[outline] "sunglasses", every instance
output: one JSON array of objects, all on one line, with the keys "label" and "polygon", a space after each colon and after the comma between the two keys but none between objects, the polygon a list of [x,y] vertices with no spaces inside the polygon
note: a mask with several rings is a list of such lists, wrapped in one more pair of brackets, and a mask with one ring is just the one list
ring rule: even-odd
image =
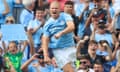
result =
[{"label": "sunglasses", "polygon": [[6,20],[6,23],[11,22],[9,23],[13,23],[13,20]]},{"label": "sunglasses", "polygon": [[80,61],[80,64],[86,64],[88,62],[84,61]]}]

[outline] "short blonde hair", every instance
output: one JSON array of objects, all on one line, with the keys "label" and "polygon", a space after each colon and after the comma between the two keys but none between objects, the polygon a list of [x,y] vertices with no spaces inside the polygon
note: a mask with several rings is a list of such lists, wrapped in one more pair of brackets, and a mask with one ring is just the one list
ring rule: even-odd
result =
[{"label": "short blonde hair", "polygon": [[15,22],[15,20],[13,16],[8,16],[7,18],[6,16],[5,22],[5,24],[7,20],[12,20],[14,24]]}]

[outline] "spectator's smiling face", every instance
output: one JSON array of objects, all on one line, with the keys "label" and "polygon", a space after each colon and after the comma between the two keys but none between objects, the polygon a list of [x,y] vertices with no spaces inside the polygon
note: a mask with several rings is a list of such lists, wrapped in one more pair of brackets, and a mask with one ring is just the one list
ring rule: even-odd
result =
[{"label": "spectator's smiling face", "polygon": [[44,11],[40,10],[37,10],[36,13],[36,17],[39,21],[40,20],[44,17]]},{"label": "spectator's smiling face", "polygon": [[60,6],[58,2],[55,2],[51,3],[50,7],[50,11],[51,17],[54,17],[52,18],[57,19],[59,16],[60,10]]},{"label": "spectator's smiling face", "polygon": [[8,47],[9,52],[13,54],[16,54],[17,52],[17,47],[15,43],[10,43]]}]

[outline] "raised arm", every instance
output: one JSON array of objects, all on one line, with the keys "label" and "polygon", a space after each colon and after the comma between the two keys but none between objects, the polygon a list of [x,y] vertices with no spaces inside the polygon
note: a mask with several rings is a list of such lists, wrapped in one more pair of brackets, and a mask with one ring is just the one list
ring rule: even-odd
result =
[{"label": "raised arm", "polygon": [[112,60],[114,60],[116,56],[117,51],[119,47],[119,42],[116,42],[115,44],[115,48],[112,54]]},{"label": "raised arm", "polygon": [[81,51],[80,53],[81,49],[82,47],[83,49],[85,41],[84,40],[80,40],[78,43],[76,48],[77,48],[76,56],[79,57],[81,55]]},{"label": "raised arm", "polygon": [[103,43],[103,46],[106,47],[107,51],[109,54],[109,55],[104,58],[108,61],[111,61],[112,59],[112,51],[108,44],[107,43]]},{"label": "raised arm", "polygon": [[4,51],[5,54],[7,51],[6,45],[4,41],[2,41],[2,44]]},{"label": "raised arm", "polygon": [[9,7],[6,1],[7,0],[3,0],[4,5],[5,7],[5,11],[3,11],[2,15],[5,15],[9,13]]},{"label": "raised arm", "polygon": [[30,52],[32,56],[35,52],[34,45],[34,44],[31,32],[28,31],[27,33],[29,42],[30,48]]},{"label": "raised arm", "polygon": [[85,12],[88,8],[89,10],[89,3],[87,3],[86,2],[85,7],[83,11],[78,18],[79,18],[80,22],[83,17],[84,10]]},{"label": "raised arm", "polygon": [[90,37],[90,40],[95,40],[95,35],[97,28],[96,24],[97,26],[97,24],[92,23],[94,24],[94,28]]},{"label": "raised arm", "polygon": [[27,41],[25,41],[21,44],[23,44],[23,48],[21,48],[21,52],[25,52],[24,51],[28,44]]},{"label": "raised arm", "polygon": [[93,15],[94,10],[92,10],[90,14],[85,23],[85,28],[89,27],[89,26],[91,23],[92,22],[91,19]]},{"label": "raised arm", "polygon": [[22,63],[21,69],[22,71],[26,71],[28,69],[28,65],[34,60],[37,58],[35,57],[39,54],[34,54],[32,57],[23,64]]}]

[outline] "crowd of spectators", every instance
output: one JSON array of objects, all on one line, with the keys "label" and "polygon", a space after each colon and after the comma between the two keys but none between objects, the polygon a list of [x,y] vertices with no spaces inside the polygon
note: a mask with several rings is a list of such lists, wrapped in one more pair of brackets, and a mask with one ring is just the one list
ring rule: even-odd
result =
[{"label": "crowd of spectators", "polygon": [[6,41],[2,40],[3,35],[0,29],[0,33],[0,72],[120,72],[120,17],[120,0],[0,0],[0,27],[5,24],[8,25],[12,25],[21,24],[24,28],[25,32],[27,36],[28,40],[24,40]]}]

